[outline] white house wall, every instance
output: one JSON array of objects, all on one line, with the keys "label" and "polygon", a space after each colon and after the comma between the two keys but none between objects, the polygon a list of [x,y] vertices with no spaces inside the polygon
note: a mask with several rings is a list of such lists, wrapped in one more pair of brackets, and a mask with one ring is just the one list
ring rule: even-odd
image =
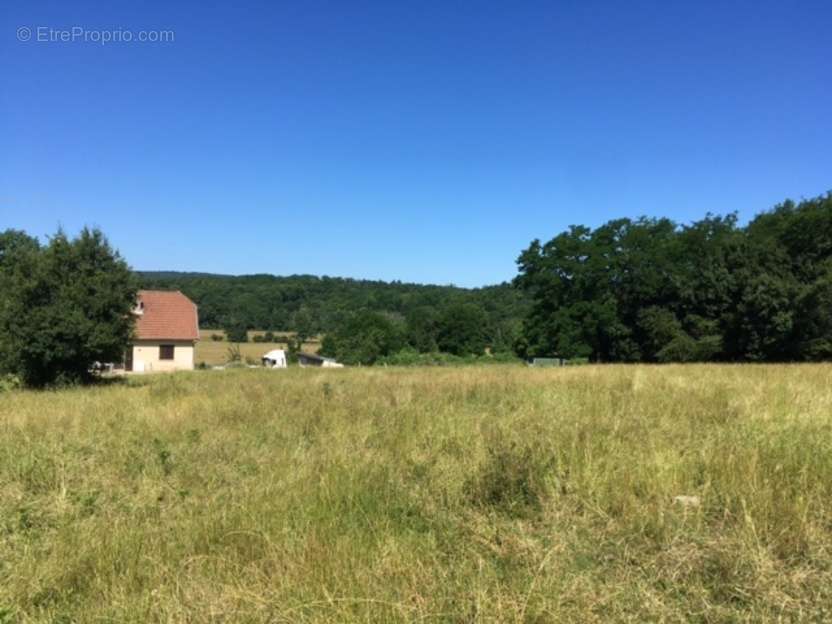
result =
[{"label": "white house wall", "polygon": [[[194,370],[194,343],[189,341],[136,341],[133,346],[133,372],[167,372],[181,370]],[[159,360],[160,345],[174,345],[174,360]]]}]

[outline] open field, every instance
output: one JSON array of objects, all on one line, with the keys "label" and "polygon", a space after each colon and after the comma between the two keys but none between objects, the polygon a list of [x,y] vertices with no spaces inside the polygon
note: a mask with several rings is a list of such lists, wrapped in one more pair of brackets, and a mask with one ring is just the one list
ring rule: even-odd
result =
[{"label": "open field", "polygon": [[[210,366],[221,365],[227,362],[230,343],[225,341],[225,334],[224,330],[200,329],[200,341],[196,343],[195,356],[195,364],[203,363]],[[245,343],[234,343],[239,347],[241,356],[244,361],[248,358],[256,363],[260,363],[260,359],[264,353],[274,349],[288,349],[286,340],[274,342],[252,342],[254,336],[261,336],[266,332],[259,330],[247,331],[249,342]],[[312,337],[303,343],[301,351],[316,353],[320,347],[320,338]],[[286,339],[293,336],[293,332],[272,332],[276,336]],[[219,335],[224,338],[220,342],[212,339],[212,335]]]},{"label": "open field", "polygon": [[[228,358],[228,351],[231,343],[220,341],[211,341],[210,339],[197,341],[194,358],[196,364],[204,363],[210,366],[226,364]],[[248,358],[259,364],[263,354],[273,349],[287,349],[287,343],[255,343],[250,342],[246,343],[234,343],[238,348],[244,361]],[[308,352],[316,352],[320,345],[316,343],[303,343],[302,350]]]},{"label": "open field", "polygon": [[[832,365],[742,366],[586,366],[539,370],[510,366],[420,369],[312,369],[211,371],[142,377],[102,387],[51,392],[14,392],[0,395],[0,622],[208,622],[449,621],[458,622],[829,621],[832,607]],[[673,503],[676,495],[699,496],[699,506]]]}]

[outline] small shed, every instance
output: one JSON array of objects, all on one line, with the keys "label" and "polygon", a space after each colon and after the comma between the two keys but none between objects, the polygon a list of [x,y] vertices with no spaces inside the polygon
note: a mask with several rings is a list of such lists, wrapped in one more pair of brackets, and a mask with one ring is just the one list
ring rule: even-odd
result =
[{"label": "small shed", "polygon": [[270,351],[263,355],[261,359],[264,366],[271,368],[287,368],[287,360],[285,351],[282,349],[276,349]]},{"label": "small shed", "polygon": [[569,361],[563,358],[551,357],[537,357],[532,359],[529,365],[535,367],[556,367],[565,366],[567,363]]},{"label": "small shed", "polygon": [[315,367],[338,368],[342,368],[343,364],[339,363],[332,358],[328,358],[315,354],[303,352],[297,353],[298,362],[301,367]]}]

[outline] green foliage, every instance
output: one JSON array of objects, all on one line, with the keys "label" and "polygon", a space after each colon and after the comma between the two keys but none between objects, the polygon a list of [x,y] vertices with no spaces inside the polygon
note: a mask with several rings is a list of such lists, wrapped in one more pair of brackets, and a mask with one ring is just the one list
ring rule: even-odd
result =
[{"label": "green foliage", "polygon": [[828,261],[825,273],[821,274],[804,289],[795,304],[795,318],[796,338],[795,351],[802,359],[813,360],[823,360],[832,359],[832,266]]},{"label": "green foliage", "polygon": [[437,340],[438,328],[438,320],[436,312],[434,308],[429,306],[419,306],[409,311],[406,316],[406,338],[407,342],[415,351],[423,353],[430,353],[438,350]]},{"label": "green foliage", "polygon": [[832,357],[830,264],[832,260],[832,194],[795,204],[789,201],[757,217],[745,229],[738,226],[735,216],[711,216],[685,227],[664,219],[613,220],[594,230],[576,225],[544,244],[536,240],[519,256],[516,284],[532,301],[515,348],[523,356],[587,357],[594,361],[763,361],[797,359],[817,360]]},{"label": "green foliage", "polygon": [[0,375],[0,392],[15,390],[21,388],[23,384],[19,377],[15,375],[9,374]]},{"label": "green foliage", "polygon": [[502,352],[491,355],[472,355],[460,356],[439,352],[432,352],[422,353],[409,346],[397,352],[380,358],[375,363],[380,365],[399,366],[455,366],[489,364],[518,364],[523,363],[512,353]]},{"label": "green foliage", "polygon": [[298,359],[298,353],[301,353],[303,343],[296,335],[288,338],[286,355],[287,357],[287,363],[292,364],[297,363]]},{"label": "green foliage", "polygon": [[243,343],[248,341],[248,334],[247,332],[248,328],[244,322],[237,320],[232,320],[225,328],[225,334],[228,341],[235,343]]},{"label": "green foliage", "polygon": [[386,316],[375,312],[367,312],[355,315],[346,321],[341,328],[327,335],[322,343],[321,354],[332,357],[345,364],[373,364],[380,358],[400,350],[405,344],[403,326]]},{"label": "green foliage", "polygon": [[228,348],[226,354],[226,363],[238,363],[242,361],[241,351],[239,345],[234,343],[231,343]]},{"label": "green foliage", "polygon": [[[445,307],[459,302],[479,305],[486,313],[489,344],[502,350],[510,348],[517,334],[527,306],[525,294],[507,283],[480,288],[470,289],[447,286],[411,284],[302,275],[286,276],[255,275],[237,276],[168,272],[143,272],[138,274],[142,288],[180,290],[198,304],[202,327],[226,327],[233,322],[241,322],[248,328],[275,328],[285,331],[298,331],[306,337],[337,331],[350,317],[369,311],[407,319],[422,314],[435,320]],[[435,333],[431,320],[426,319],[427,333],[407,337],[408,342],[421,351],[435,351]]]},{"label": "green foliage", "polygon": [[458,303],[447,307],[440,316],[437,322],[436,343],[440,351],[456,355],[478,355],[483,353],[487,345],[486,327],[488,320],[486,315],[482,308],[473,303]]},{"label": "green foliage", "polygon": [[162,472],[165,477],[170,476],[173,469],[172,454],[165,444],[158,438],[154,438],[152,442],[155,454]]},{"label": "green foliage", "polygon": [[14,624],[17,620],[14,609],[0,606],[0,624]]},{"label": "green foliage", "polygon": [[223,335],[214,333],[215,334],[211,334],[211,340],[215,342],[220,342],[224,340],[224,336]]},{"label": "green foliage", "polygon": [[21,232],[9,231],[0,234],[0,373],[16,375],[25,385],[38,387],[89,380],[94,362],[120,361],[129,342],[133,324],[132,310],[136,299],[136,284],[128,266],[110,246],[100,231],[85,229],[73,240],[60,231],[44,246]]}]

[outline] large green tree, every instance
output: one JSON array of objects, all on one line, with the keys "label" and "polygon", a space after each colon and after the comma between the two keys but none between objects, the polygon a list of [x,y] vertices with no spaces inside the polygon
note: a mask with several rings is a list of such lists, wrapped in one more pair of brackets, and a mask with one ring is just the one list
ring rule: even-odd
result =
[{"label": "large green tree", "polygon": [[532,300],[517,345],[521,355],[559,355],[563,357],[586,357],[598,361],[699,361],[708,360],[761,361],[832,358],[832,314],[827,312],[832,294],[832,194],[797,203],[787,202],[757,216],[744,228],[737,225],[736,215],[712,216],[682,227],[666,219],[617,219],[594,229],[576,225],[545,243],[534,241],[518,258],[519,274],[514,283]]},{"label": "large green tree", "polygon": [[0,235],[0,371],[18,376],[27,386],[40,387],[52,384],[77,382],[89,379],[95,362],[120,361],[130,340],[136,296],[135,279],[127,265],[98,230],[85,229],[73,240],[60,231],[44,246],[21,232],[7,231]]},{"label": "large green tree", "polygon": [[321,355],[333,357],[346,364],[373,364],[380,358],[401,350],[406,345],[404,328],[399,323],[387,316],[376,312],[366,311],[352,316],[337,330],[326,335],[321,346]]},{"label": "large green tree", "polygon": [[482,355],[488,343],[487,332],[488,318],[484,310],[478,305],[471,303],[455,303],[443,310],[437,320],[436,335],[436,342],[440,351],[456,355]]}]

